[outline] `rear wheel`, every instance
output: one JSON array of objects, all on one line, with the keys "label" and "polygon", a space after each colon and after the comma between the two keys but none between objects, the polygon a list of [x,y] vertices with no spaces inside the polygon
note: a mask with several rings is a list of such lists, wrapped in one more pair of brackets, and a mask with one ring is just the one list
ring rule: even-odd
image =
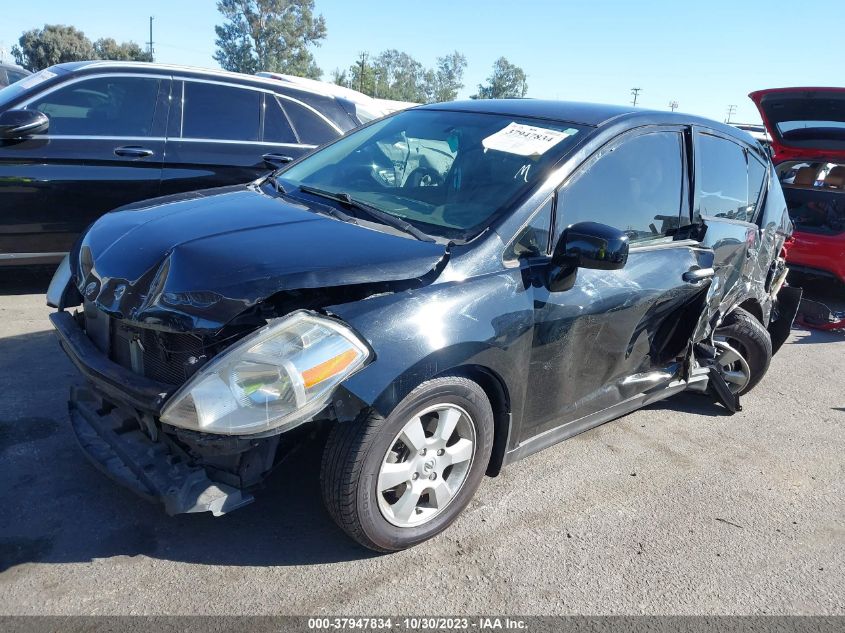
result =
[{"label": "rear wheel", "polygon": [[492,448],[493,434],[493,415],[489,401],[480,385],[461,377],[443,377],[423,383],[408,395],[386,419],[371,413],[351,423],[338,423],[332,431],[323,456],[321,480],[324,503],[334,520],[356,541],[375,551],[394,551],[413,546],[445,530],[469,502],[484,476]]},{"label": "rear wheel", "polygon": [[772,345],[769,333],[755,317],[741,308],[737,308],[725,318],[714,334],[714,343],[717,349],[717,362],[721,365],[724,378],[733,393],[741,395],[751,390],[763,377],[767,371],[772,357]]}]

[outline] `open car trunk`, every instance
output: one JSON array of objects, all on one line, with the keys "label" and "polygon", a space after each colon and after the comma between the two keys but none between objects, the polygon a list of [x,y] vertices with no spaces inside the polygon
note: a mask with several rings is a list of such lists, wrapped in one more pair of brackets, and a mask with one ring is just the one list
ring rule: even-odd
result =
[{"label": "open car trunk", "polygon": [[771,138],[775,163],[801,159],[845,163],[845,88],[778,88],[752,92],[749,96],[756,104]]}]

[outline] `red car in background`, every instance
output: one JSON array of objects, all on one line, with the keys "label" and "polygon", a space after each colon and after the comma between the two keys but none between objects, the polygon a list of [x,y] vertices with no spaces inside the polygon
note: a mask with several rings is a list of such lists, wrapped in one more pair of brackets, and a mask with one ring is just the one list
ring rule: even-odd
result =
[{"label": "red car in background", "polygon": [[756,103],[770,136],[776,172],[781,183],[795,231],[788,248],[787,261],[791,270],[816,276],[833,277],[845,284],[845,88],[804,87],[771,89],[752,92],[749,96]]}]

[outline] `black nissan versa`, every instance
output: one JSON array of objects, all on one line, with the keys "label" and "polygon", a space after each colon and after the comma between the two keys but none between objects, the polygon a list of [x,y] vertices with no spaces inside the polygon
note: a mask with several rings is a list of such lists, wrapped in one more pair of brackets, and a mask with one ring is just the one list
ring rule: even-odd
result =
[{"label": "black nissan versa", "polygon": [[311,88],[248,75],[157,64],[99,61],[66,63],[51,67],[0,90],[0,265],[58,263],[81,232],[102,214],[124,204],[162,195],[249,182],[339,136],[362,123],[352,102]]},{"label": "black nissan versa", "polygon": [[83,235],[56,274],[47,297],[62,346],[87,380],[70,394],[72,426],[85,453],[109,475],[174,513],[210,511],[219,516],[252,501],[252,493],[279,460],[319,424],[330,427],[322,462],[322,491],[329,513],[350,536],[369,548],[389,552],[417,544],[443,531],[468,503],[486,473],[630,411],[685,390],[703,392],[731,411],[767,371],[771,357],[786,337],[801,292],[785,286],[781,248],[791,229],[784,198],[765,151],[745,133],[725,125],[680,114],[561,102],[494,100],[431,105],[402,112],[359,129],[259,182],[133,204],[102,217]]}]

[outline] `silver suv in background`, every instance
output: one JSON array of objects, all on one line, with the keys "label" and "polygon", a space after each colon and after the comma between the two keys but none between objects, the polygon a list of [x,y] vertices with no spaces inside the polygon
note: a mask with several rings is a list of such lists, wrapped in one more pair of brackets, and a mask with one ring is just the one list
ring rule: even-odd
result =
[{"label": "silver suv in background", "polygon": [[17,65],[5,64],[0,63],[0,88],[16,82],[31,74],[29,71]]}]

